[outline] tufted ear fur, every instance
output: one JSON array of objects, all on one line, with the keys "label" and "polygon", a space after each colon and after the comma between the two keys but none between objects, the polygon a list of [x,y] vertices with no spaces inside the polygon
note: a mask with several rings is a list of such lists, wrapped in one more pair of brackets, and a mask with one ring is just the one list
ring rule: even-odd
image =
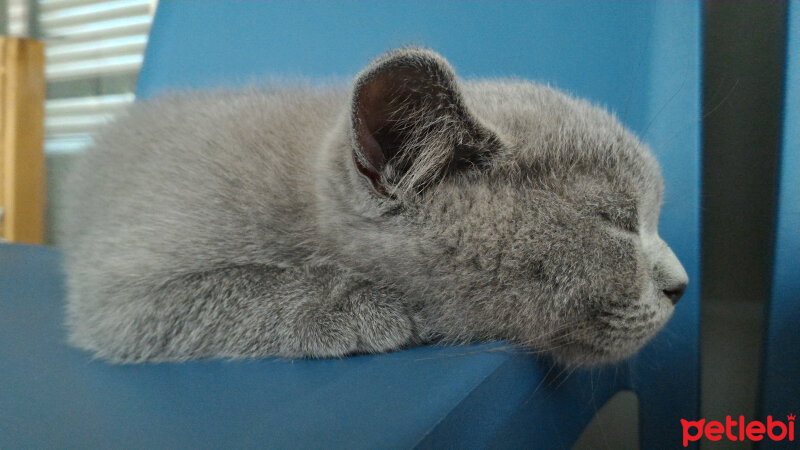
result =
[{"label": "tufted ear fur", "polygon": [[376,60],[359,75],[355,83],[351,114],[354,141],[353,155],[357,170],[369,180],[377,193],[386,196],[402,197],[417,193],[449,173],[471,167],[486,166],[493,151],[500,146],[499,139],[475,119],[465,107],[453,70],[443,58],[432,51],[410,48],[391,52]]}]

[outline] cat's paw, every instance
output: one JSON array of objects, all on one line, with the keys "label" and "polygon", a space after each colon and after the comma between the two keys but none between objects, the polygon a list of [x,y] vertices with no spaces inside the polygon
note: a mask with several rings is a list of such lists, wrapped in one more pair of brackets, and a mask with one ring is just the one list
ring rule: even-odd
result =
[{"label": "cat's paw", "polygon": [[352,312],[356,319],[358,338],[358,351],[365,353],[380,353],[399,349],[412,344],[415,340],[414,324],[404,304],[392,301],[380,294],[364,292],[353,297]]},{"label": "cat's paw", "polygon": [[334,311],[314,305],[310,305],[304,310],[299,312],[294,324],[292,341],[296,347],[295,351],[300,355],[313,358],[343,357],[355,353],[358,349],[358,331],[351,314],[345,311]]},{"label": "cat's paw", "polygon": [[380,353],[399,349],[418,341],[414,322],[406,306],[392,293],[375,289],[370,285],[365,283],[360,286],[342,284],[334,286],[324,300],[311,301],[294,310],[291,334],[286,341],[290,343],[290,349],[286,356],[294,357],[298,356],[316,358],[341,357],[357,353]]}]

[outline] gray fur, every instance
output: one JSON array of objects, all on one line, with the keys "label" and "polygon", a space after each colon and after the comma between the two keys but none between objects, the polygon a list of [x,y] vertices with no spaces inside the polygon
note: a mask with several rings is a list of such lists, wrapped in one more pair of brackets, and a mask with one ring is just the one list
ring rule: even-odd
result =
[{"label": "gray fur", "polygon": [[665,293],[688,282],[682,266],[656,233],[663,185],[657,164],[648,149],[603,110],[542,85],[510,80],[464,82],[456,78],[447,62],[431,51],[409,48],[383,55],[357,77],[352,89],[306,87],[200,92],[141,102],[97,137],[71,175],[66,271],[68,276],[67,324],[71,343],[115,363],[225,357],[338,357],[361,352],[383,352],[427,342],[457,343],[501,339],[551,355],[564,364],[594,364],[619,360],[635,352],[664,325],[674,309]]}]

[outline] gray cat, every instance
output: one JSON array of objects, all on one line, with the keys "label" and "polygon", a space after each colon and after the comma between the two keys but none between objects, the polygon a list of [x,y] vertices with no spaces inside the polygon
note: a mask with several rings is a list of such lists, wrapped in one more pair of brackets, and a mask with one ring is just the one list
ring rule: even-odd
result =
[{"label": "gray cat", "polygon": [[68,277],[67,322],[71,343],[113,362],[175,361],[199,358],[307,357],[320,358],[389,351],[429,342],[458,343],[502,339],[552,357],[566,365],[587,365],[617,361],[634,353],[665,324],[688,281],[684,269],[656,232],[663,186],[659,168],[650,151],[605,111],[555,90],[523,81],[460,81],[442,56],[428,50],[405,48],[379,57],[357,77],[352,89],[306,88],[202,92],[139,103],[98,137],[71,176],[66,270]]}]

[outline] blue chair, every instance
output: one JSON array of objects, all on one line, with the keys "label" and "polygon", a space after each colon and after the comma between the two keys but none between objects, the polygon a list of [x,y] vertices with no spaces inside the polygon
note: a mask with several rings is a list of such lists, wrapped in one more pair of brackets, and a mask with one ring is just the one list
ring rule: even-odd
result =
[{"label": "blue chair", "polygon": [[[783,124],[783,137],[780,166],[774,261],[771,298],[768,315],[764,364],[762,368],[763,380],[761,418],[769,415],[786,419],[786,415],[800,413],[800,328],[800,263],[798,259],[800,255],[800,54],[800,6],[796,1],[789,4],[789,11],[785,97]],[[763,442],[762,447],[778,447],[781,443]]]},{"label": "blue chair", "polygon": [[464,77],[515,76],[547,82],[609,107],[656,151],[663,167],[667,189],[661,231],[685,266],[693,282],[666,329],[635,358],[618,366],[566,374],[533,357],[488,344],[460,347],[424,347],[389,354],[317,361],[264,360],[243,362],[206,361],[177,364],[110,366],[64,345],[60,324],[63,290],[58,273],[59,255],[51,249],[21,246],[0,246],[0,349],[0,447],[307,447],[316,448],[433,447],[569,448],[600,407],[619,390],[634,390],[639,397],[642,448],[680,447],[682,418],[693,419],[699,416],[698,384],[700,120],[700,5],[692,3],[486,3],[368,2],[331,3],[160,1],[139,82],[138,96],[146,98],[168,90],[243,84],[276,75],[314,77],[351,76],[382,51],[405,44],[424,44],[444,54]]}]

